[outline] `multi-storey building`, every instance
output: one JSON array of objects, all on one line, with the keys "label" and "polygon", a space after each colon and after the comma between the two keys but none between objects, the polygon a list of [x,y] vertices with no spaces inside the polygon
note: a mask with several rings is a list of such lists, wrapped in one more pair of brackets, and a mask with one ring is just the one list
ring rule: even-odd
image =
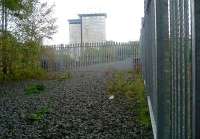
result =
[{"label": "multi-storey building", "polygon": [[79,19],[71,19],[73,20],[69,20],[69,27],[70,37],[69,35],[70,42],[71,44],[76,43],[80,43],[81,41],[81,20]]},{"label": "multi-storey building", "polygon": [[70,39],[70,43],[74,43],[95,42],[102,42],[106,41],[106,19],[107,15],[103,13],[100,13],[96,14],[79,14],[80,19],[75,19],[69,20]]}]

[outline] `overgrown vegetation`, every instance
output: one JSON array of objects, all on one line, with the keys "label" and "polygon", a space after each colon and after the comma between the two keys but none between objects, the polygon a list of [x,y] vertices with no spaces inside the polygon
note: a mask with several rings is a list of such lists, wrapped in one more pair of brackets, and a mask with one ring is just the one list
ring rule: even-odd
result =
[{"label": "overgrown vegetation", "polygon": [[46,75],[39,79],[42,80],[69,80],[73,78],[72,73],[65,71],[67,72],[49,72],[45,74]]},{"label": "overgrown vegetation", "polygon": [[40,67],[41,46],[44,38],[50,38],[55,33],[56,29],[55,22],[55,18],[52,18],[53,6],[48,7],[47,3],[42,3],[37,0],[0,0],[0,9],[1,23],[0,36],[0,81],[16,80],[29,79],[37,79],[41,78],[45,75],[45,71]]},{"label": "overgrown vegetation", "polygon": [[40,94],[41,92],[45,90],[45,86],[40,84],[35,84],[37,85],[30,85],[25,89],[26,95]]},{"label": "overgrown vegetation", "polygon": [[26,120],[32,123],[38,122],[42,120],[44,118],[45,114],[47,114],[49,112],[49,108],[48,107],[45,107],[41,108],[36,111],[32,113],[27,114],[25,118]]},{"label": "overgrown vegetation", "polygon": [[127,101],[129,101],[134,104],[136,104],[136,106],[134,108],[137,114],[137,118],[140,124],[146,127],[149,127],[150,125],[150,120],[149,116],[148,107],[146,99],[144,85],[141,73],[139,69],[134,70],[136,71],[118,72],[113,73],[113,79],[108,81],[107,83],[107,87],[108,95],[114,95],[116,99],[117,98],[123,96],[127,98]]},{"label": "overgrown vegetation", "polygon": [[69,72],[65,72],[67,73],[61,74],[60,79],[61,80],[67,80],[72,78],[72,74]]},{"label": "overgrown vegetation", "polygon": [[0,45],[0,52],[1,56],[0,61],[2,64],[0,70],[1,68],[0,75],[0,80],[14,80],[31,79],[36,78],[34,79],[42,78],[40,77],[44,76],[45,72],[40,66],[40,46],[37,42],[33,42],[19,43],[11,34],[7,34],[7,37],[0,37],[1,42],[2,40],[3,45]]}]

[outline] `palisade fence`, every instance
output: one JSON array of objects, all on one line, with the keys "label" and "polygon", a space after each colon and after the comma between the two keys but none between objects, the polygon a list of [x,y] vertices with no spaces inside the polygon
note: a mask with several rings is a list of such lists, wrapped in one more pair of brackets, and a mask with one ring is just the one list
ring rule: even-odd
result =
[{"label": "palisade fence", "polygon": [[142,26],[140,43],[142,51],[141,57],[143,73],[148,97],[148,102],[152,121],[152,125],[154,133],[154,137],[160,139],[200,139],[200,85],[197,84],[200,83],[200,15],[200,0],[145,0],[145,14]]},{"label": "palisade fence", "polygon": [[140,56],[139,47],[139,42],[129,42],[125,43],[113,42],[101,42],[97,43],[85,43],[79,44],[81,43],[65,45],[64,44],[48,46],[43,46],[42,49],[42,55],[41,59],[42,67],[46,70],[50,72],[59,71],[73,71],[86,69],[88,67],[93,65],[106,64],[118,62],[120,61],[125,64],[131,61],[133,65],[133,66],[140,62],[139,60]]}]

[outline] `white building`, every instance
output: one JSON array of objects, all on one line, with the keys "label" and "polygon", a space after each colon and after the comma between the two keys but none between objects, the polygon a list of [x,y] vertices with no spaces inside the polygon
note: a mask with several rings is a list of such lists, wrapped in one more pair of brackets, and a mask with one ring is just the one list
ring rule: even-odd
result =
[{"label": "white building", "polygon": [[71,44],[76,43],[80,43],[81,41],[81,20],[79,19],[71,19],[73,20],[68,20],[69,22],[69,27],[70,37],[69,35],[70,39],[69,37],[70,43]]},{"label": "white building", "polygon": [[102,42],[106,41],[106,19],[107,15],[103,13],[99,13],[97,14],[79,14],[80,19],[77,19],[69,20],[70,39],[70,43],[90,42]]}]

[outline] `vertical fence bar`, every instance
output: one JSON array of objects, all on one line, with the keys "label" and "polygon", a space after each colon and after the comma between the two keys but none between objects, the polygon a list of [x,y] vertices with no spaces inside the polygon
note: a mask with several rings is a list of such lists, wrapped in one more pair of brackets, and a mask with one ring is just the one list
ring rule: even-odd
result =
[{"label": "vertical fence bar", "polygon": [[92,47],[93,43],[90,43],[88,50],[89,50],[89,65],[92,65]]},{"label": "vertical fence bar", "polygon": [[[200,2],[197,0],[190,0],[192,1],[184,0],[146,0],[145,11],[145,15],[141,32],[140,43],[142,47],[142,54],[143,74],[145,79],[146,87],[149,93],[151,102],[153,107],[153,114],[154,114],[157,127],[157,137],[164,139],[172,138],[173,139],[200,138],[200,119],[199,121],[200,113],[200,102],[199,104],[200,97],[199,93],[200,89],[196,85],[199,80],[199,66],[199,56],[200,50],[198,46],[200,35],[199,31],[200,19]],[[134,57],[134,64],[139,62],[136,54]],[[134,46],[133,51],[135,53],[140,53]],[[155,32],[155,35],[149,35]],[[155,22],[155,26],[153,27],[154,22]],[[192,35],[191,32],[191,26],[192,28]],[[190,46],[192,41],[192,47]],[[190,12],[192,8],[192,13]]]},{"label": "vertical fence bar", "polygon": [[90,50],[91,48],[90,52],[91,50],[91,57],[90,62],[91,60],[91,66],[93,63],[93,49],[94,43],[92,43]]},{"label": "vertical fence bar", "polygon": [[48,46],[48,48],[43,48],[45,52],[46,50],[50,55],[45,54],[41,56],[41,66],[48,71],[54,72],[55,71],[61,72],[68,71],[77,71],[81,69],[82,68],[86,68],[91,65],[99,64],[103,64],[105,65],[109,63],[116,64],[112,62],[115,62],[120,61],[126,63],[124,64],[128,64],[129,57],[134,59],[133,56],[136,57],[137,53],[133,54],[132,50],[135,46],[135,44],[129,43],[106,42],[99,42],[97,43],[82,43],[82,45],[78,44],[73,44],[65,45],[61,44],[61,45]]},{"label": "vertical fence bar", "polygon": [[192,107],[193,113],[193,138],[195,139],[199,139],[200,137],[200,100],[200,84],[199,86],[200,78],[200,41],[200,1],[198,0],[193,0],[191,1],[192,11],[192,46],[193,62],[192,60],[193,66],[193,109]]},{"label": "vertical fence bar", "polygon": [[170,94],[169,85],[169,54],[168,31],[168,0],[157,0],[156,3],[156,12],[157,16],[156,20],[157,32],[157,44],[158,48],[157,49],[159,62],[158,60],[158,83],[159,81],[158,88],[158,117],[157,121],[158,125],[157,124],[158,135],[157,133],[158,138],[167,139],[171,138],[170,135],[170,131],[169,121],[170,123],[169,114],[170,110],[169,109],[169,92]]},{"label": "vertical fence bar", "polygon": [[191,12],[189,7],[190,3],[190,1],[186,0],[184,0],[184,17],[185,25],[184,23],[185,33],[184,41],[185,47],[185,72],[186,70],[185,75],[185,100],[186,104],[185,111],[185,123],[186,129],[185,137],[187,138],[191,138],[192,136],[192,113],[191,115],[187,113],[191,113],[192,100],[191,95],[192,90],[191,83],[192,85],[191,76],[191,68],[192,60],[191,62],[192,47],[191,40],[189,36],[191,36],[190,33],[191,25],[191,21],[189,21],[189,17],[191,17]]}]

